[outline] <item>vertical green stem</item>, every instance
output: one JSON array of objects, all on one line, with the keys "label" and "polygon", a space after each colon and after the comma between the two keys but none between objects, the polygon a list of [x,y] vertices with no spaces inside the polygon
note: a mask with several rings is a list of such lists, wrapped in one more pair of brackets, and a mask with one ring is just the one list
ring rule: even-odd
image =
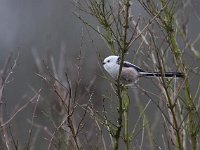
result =
[{"label": "vertical green stem", "polygon": [[118,78],[117,85],[117,92],[116,90],[119,102],[118,114],[117,125],[117,129],[114,137],[115,139],[114,146],[114,150],[118,150],[119,145],[119,141],[122,125],[123,110],[122,104],[122,100],[121,91],[122,93],[121,89],[122,90],[119,79]]},{"label": "vertical green stem", "polygon": [[[119,103],[118,113],[117,126],[117,130],[115,134],[115,138],[114,149],[117,150],[119,146],[119,140],[121,132],[122,126],[122,120],[124,111],[123,108],[123,100],[122,96],[123,88],[120,82],[120,77],[122,69],[125,53],[128,51],[127,46],[127,33],[129,26],[129,12],[130,4],[130,0],[125,0],[123,1],[125,6],[124,24],[123,29],[124,29],[122,41],[122,45],[120,45],[121,55],[121,61],[120,65],[118,78],[117,81],[117,87],[116,92],[118,97]],[[128,116],[129,115],[125,116],[128,117]],[[127,118],[126,118],[127,120],[129,119]],[[126,132],[128,132],[127,130]],[[128,128],[127,129],[128,131]]]},{"label": "vertical green stem", "polygon": [[[185,70],[184,67],[181,52],[176,39],[176,33],[174,27],[174,16],[173,12],[176,1],[173,1],[172,8],[166,7],[165,6],[164,13],[164,18],[162,18],[162,21],[164,25],[165,31],[166,29],[167,37],[168,41],[171,47],[171,50],[175,57],[174,56],[176,64],[182,71]],[[166,92],[169,106],[168,107],[172,116],[174,127],[174,134],[176,139],[177,149],[182,150],[184,149],[182,140],[181,135],[181,126],[180,128],[178,121],[179,123],[178,115],[180,114],[176,114],[175,111],[175,105],[177,105],[173,102],[173,98],[170,97],[170,93],[169,94],[167,89],[166,88]],[[168,4],[166,3],[168,2],[164,0],[163,2],[162,0],[162,5]],[[172,92],[171,92],[172,95],[174,93]],[[163,83],[165,83],[164,81]]]},{"label": "vertical green stem", "polygon": [[125,138],[126,150],[129,150],[129,136],[128,123],[128,108],[126,108],[126,110],[124,112],[125,126]]},{"label": "vertical green stem", "polygon": [[130,100],[128,94],[129,93],[125,90],[124,89],[123,101],[124,115],[124,135],[125,149],[128,150],[129,150],[130,145],[129,134],[129,124],[128,126],[129,122],[129,104]]},{"label": "vertical green stem", "polygon": [[[193,101],[190,90],[189,81],[188,77],[186,77],[185,82],[186,87],[185,89],[186,101],[188,105],[189,113],[188,117],[189,123],[189,130],[191,145],[193,150],[196,150],[197,148],[197,135],[195,133],[195,111]],[[176,40],[176,34],[173,32],[167,31],[168,35],[172,49],[173,52],[175,56],[176,64],[181,67],[179,68],[183,71],[186,72],[186,67],[185,69],[184,63],[182,59],[179,47]],[[172,25],[171,26],[172,28]]]},{"label": "vertical green stem", "polygon": [[189,112],[189,132],[191,140],[190,139],[191,143],[192,150],[197,150],[197,135],[195,129],[196,131],[195,118],[195,107],[193,103],[193,101],[191,95],[189,84],[188,77],[185,82],[187,83],[185,83],[186,85],[186,94],[188,106]]}]

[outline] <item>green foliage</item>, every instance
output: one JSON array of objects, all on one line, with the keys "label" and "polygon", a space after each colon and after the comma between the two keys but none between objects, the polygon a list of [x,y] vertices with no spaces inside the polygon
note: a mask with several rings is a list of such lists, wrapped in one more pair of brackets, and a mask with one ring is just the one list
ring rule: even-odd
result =
[{"label": "green foliage", "polygon": [[[130,99],[128,90],[121,84],[119,79],[121,72],[122,66],[125,56],[131,49],[133,43],[138,39],[145,42],[146,45],[155,49],[155,51],[151,50],[153,55],[157,56],[158,66],[159,71],[161,72],[165,71],[167,67],[166,60],[167,58],[166,53],[170,53],[172,56],[178,70],[185,73],[185,77],[180,86],[175,79],[169,80],[162,78],[157,82],[161,85],[159,87],[163,95],[162,99],[164,99],[167,109],[167,113],[156,104],[158,108],[162,113],[165,124],[171,131],[170,135],[165,142],[172,140],[175,149],[179,149],[182,150],[187,148],[186,140],[190,140],[190,146],[194,150],[196,150],[198,145],[197,138],[199,131],[196,126],[199,126],[199,116],[198,118],[199,107],[196,107],[194,99],[191,93],[190,79],[187,66],[183,56],[184,54],[179,45],[176,38],[180,37],[177,31],[181,28],[176,23],[176,16],[177,2],[176,0],[172,1],[163,0],[159,1],[146,1],[140,0],[138,1],[144,9],[151,17],[149,23],[147,22],[145,28],[139,31],[139,23],[135,24],[136,22],[131,10],[135,8],[130,0],[126,0],[116,1],[111,4],[110,1],[98,0],[88,0],[90,13],[96,19],[103,30],[99,29],[97,33],[100,35],[108,46],[112,54],[116,54],[120,56],[122,61],[120,65],[119,75],[114,88],[114,92],[118,98],[117,116],[116,127],[116,132],[111,136],[114,140],[113,149],[119,149],[119,142],[120,136],[123,141],[125,149],[131,149],[130,144],[134,139],[135,129],[130,135],[129,120],[129,111]],[[162,44],[160,48],[158,48],[157,40],[155,37],[152,24],[156,24],[162,35],[164,40],[162,42],[169,46],[163,52]],[[144,113],[145,108],[141,107],[140,111],[144,119],[144,124],[142,128],[146,126],[149,134],[148,135],[151,139],[152,133],[150,128],[148,119]],[[151,36],[148,43],[144,34],[149,32]],[[150,139],[149,143],[152,149],[154,149],[153,143]],[[180,94],[182,90],[185,91],[185,95]],[[149,45],[152,41],[153,45]],[[190,137],[186,137],[188,133]],[[95,30],[95,27],[91,28]],[[138,55],[137,51],[136,55]]]},{"label": "green foliage", "polygon": [[[35,149],[34,141],[39,138],[36,133],[40,129],[48,134],[48,138],[45,137],[48,149],[112,149],[116,150],[120,149],[124,149],[128,150],[133,149],[167,149],[186,150],[188,149],[197,150],[200,145],[199,133],[200,133],[200,92],[199,67],[195,68],[187,61],[188,50],[190,55],[199,62],[200,54],[195,48],[195,44],[200,36],[192,42],[189,38],[185,29],[186,25],[178,20],[177,15],[178,11],[184,6],[180,7],[181,2],[174,0],[140,0],[136,1],[126,0],[89,0],[79,1],[73,1],[81,14],[74,13],[85,26],[89,34],[92,30],[104,41],[110,55],[119,55],[121,59],[118,79],[114,80],[104,74],[101,80],[106,80],[109,86],[103,85],[104,93],[92,88],[95,83],[96,76],[87,83],[83,84],[83,76],[80,74],[88,75],[82,65],[82,53],[80,52],[73,68],[74,73],[71,77],[69,71],[59,66],[65,66],[65,52],[61,50],[58,66],[51,57],[49,63],[41,61],[38,57],[35,58],[39,73],[35,74],[45,83],[49,92],[48,96],[44,96],[49,110],[41,109],[39,103],[43,91],[40,89],[23,105],[15,110],[13,114],[5,119],[3,112],[5,112],[6,104],[0,103],[0,119],[2,135],[2,145],[8,149],[24,149]],[[139,62],[148,70],[155,70],[162,73],[170,69],[174,69],[185,74],[184,78],[179,80],[175,78],[168,79],[163,77],[150,80],[135,81],[133,87],[129,87],[120,83],[120,75],[122,70],[123,62],[126,57],[131,57],[133,61]],[[34,104],[31,116],[29,129],[27,138],[24,145],[20,147],[17,138],[13,135],[12,128],[12,121],[20,111],[28,107],[32,103]],[[3,98],[3,92],[16,65],[17,59],[12,62],[10,57],[1,72],[0,97],[1,102]],[[35,122],[39,107],[41,110],[42,116],[48,120],[48,125],[39,125]],[[102,107],[96,108],[93,99],[102,100]],[[88,21],[81,15],[91,16],[97,22],[93,23]],[[143,10],[142,16],[137,17],[137,8]],[[105,51],[98,51],[98,55],[102,56]],[[193,85],[193,77],[198,85]]]}]

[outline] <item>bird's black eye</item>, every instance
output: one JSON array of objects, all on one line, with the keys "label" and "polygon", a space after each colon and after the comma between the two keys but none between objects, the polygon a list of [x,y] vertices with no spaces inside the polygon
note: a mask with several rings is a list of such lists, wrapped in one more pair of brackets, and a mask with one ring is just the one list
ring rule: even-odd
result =
[{"label": "bird's black eye", "polygon": [[106,61],[109,63],[110,61],[111,60]]}]

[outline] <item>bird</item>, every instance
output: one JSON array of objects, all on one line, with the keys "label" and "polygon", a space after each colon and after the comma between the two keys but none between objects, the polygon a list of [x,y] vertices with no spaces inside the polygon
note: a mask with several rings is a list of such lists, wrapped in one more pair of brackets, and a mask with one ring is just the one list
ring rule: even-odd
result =
[{"label": "bird", "polygon": [[[163,73],[159,72],[149,72],[145,71],[141,68],[127,61],[123,61],[122,68],[120,76],[120,82],[124,85],[128,85],[128,86],[133,84],[139,79],[137,78],[144,77],[155,77],[172,78],[184,78],[184,73],[178,72],[167,72]],[[113,79],[117,80],[119,75],[119,72],[121,61],[120,57],[115,55],[111,55],[111,56],[106,57],[103,62],[103,66],[104,68]]]}]

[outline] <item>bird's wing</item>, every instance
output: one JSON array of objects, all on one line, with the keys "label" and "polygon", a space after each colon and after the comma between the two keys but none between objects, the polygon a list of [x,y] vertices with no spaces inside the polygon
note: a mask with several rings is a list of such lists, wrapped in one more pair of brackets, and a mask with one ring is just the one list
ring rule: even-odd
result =
[{"label": "bird's wing", "polygon": [[139,72],[146,72],[144,70],[139,67],[135,65],[130,63],[131,62],[124,61],[123,66],[124,67],[132,67],[138,71]]}]

